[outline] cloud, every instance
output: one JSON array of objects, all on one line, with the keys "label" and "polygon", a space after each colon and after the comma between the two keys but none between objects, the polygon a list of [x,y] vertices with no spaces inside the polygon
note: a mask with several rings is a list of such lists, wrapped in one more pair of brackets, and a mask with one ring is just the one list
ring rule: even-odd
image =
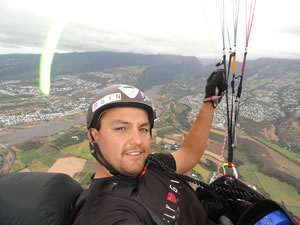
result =
[{"label": "cloud", "polygon": [[[113,51],[160,54],[172,54],[191,55],[214,58],[218,59],[222,57],[222,47],[219,8],[215,6],[217,2],[208,0],[188,0],[184,2],[171,0],[154,0],[150,2],[142,0],[131,0],[127,1],[115,0],[108,1],[76,0],[54,0],[50,1],[32,0],[0,0],[0,16],[6,20],[0,20],[0,38],[1,54],[18,52],[41,53],[50,27],[54,17],[64,12],[68,19],[57,47],[60,52],[73,51]],[[273,56],[275,50],[282,55],[294,57],[299,50],[300,20],[294,16],[300,6],[297,0],[287,0],[287,4],[282,1],[275,1],[271,3],[267,1],[258,1],[257,8],[250,40],[248,58]],[[237,39],[239,55],[243,55],[245,43],[244,18],[243,9],[240,9],[240,20]],[[282,11],[282,4],[289,9]],[[73,3],[64,9],[68,1]]]},{"label": "cloud", "polygon": [[202,52],[211,52],[212,50],[208,44],[208,51],[202,46],[200,46],[200,41],[192,38],[187,38],[183,35],[174,37],[172,34],[164,33],[150,33],[140,32],[137,30],[116,29],[108,27],[97,27],[81,24],[67,23],[58,45],[58,49],[68,51],[98,51],[102,50],[107,51],[133,52],[140,53],[163,54],[161,53],[172,54],[197,55],[202,48]]},{"label": "cloud", "polygon": [[0,41],[2,48],[5,47],[10,48],[13,46],[16,48],[21,48],[21,46],[25,46],[38,47],[43,45],[44,39],[46,37],[51,20],[49,17],[42,16],[37,14],[33,14],[32,12],[16,11],[8,7],[4,4],[0,4],[1,10],[1,17],[6,19],[4,20],[0,20]]},{"label": "cloud", "polygon": [[[148,53],[164,53],[190,55],[194,55],[200,52],[208,52],[212,50],[206,50],[207,45],[201,46],[200,40],[203,35],[200,35],[200,26],[195,31],[193,24],[197,14],[189,14],[188,17],[177,13],[181,11],[179,2],[174,2],[174,8],[170,5],[172,1],[166,1],[163,5],[168,11],[162,8],[157,8],[159,2],[147,4],[151,12],[145,8],[145,5],[139,1],[134,1],[130,3],[114,2],[121,4],[121,8],[116,8],[114,4],[105,3],[102,7],[98,5],[91,10],[92,5],[84,4],[82,10],[78,9],[70,14],[70,19],[66,25],[58,45],[58,49],[62,51],[94,51],[105,50]],[[1,46],[9,48],[13,46],[20,48],[30,48],[28,47],[42,48],[48,32],[52,19],[49,12],[45,14],[45,9],[41,10],[34,9],[22,2],[10,5],[4,0],[0,5],[0,13],[6,20],[0,22],[1,29],[0,34],[0,40]],[[30,0],[32,6],[39,3],[34,0]],[[129,7],[130,4],[135,4],[139,9]],[[189,9],[188,4],[183,4],[185,10]],[[189,23],[185,22],[189,19]]]},{"label": "cloud", "polygon": [[294,23],[292,24],[286,25],[277,29],[277,32],[282,33],[284,33],[288,35],[293,35],[298,37],[299,39],[300,37],[300,28],[299,24]]}]

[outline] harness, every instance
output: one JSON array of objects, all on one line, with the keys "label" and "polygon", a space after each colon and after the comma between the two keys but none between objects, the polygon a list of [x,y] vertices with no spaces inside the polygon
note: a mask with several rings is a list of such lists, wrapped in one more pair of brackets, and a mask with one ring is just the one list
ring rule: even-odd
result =
[{"label": "harness", "polygon": [[[192,189],[189,183],[196,184],[198,187],[195,192],[199,200],[203,205],[207,212],[209,221],[213,221],[217,223],[226,224],[228,223],[220,221],[229,218],[234,224],[241,225],[253,225],[264,216],[275,211],[279,211],[291,221],[291,224],[296,224],[290,212],[282,206],[275,202],[266,198],[243,183],[236,179],[229,187],[226,183],[226,177],[221,177],[209,185],[203,182],[194,179],[186,175],[178,174],[164,163],[158,159],[150,155],[147,160],[146,167],[151,164],[169,176],[175,177]],[[85,225],[90,224],[91,210],[96,197],[108,195],[117,195],[123,198],[136,201],[137,206],[143,209],[143,215],[140,216],[146,221],[145,225],[166,225],[153,211],[142,202],[138,195],[139,182],[138,178],[133,182],[125,182],[128,178],[124,176],[124,180],[121,179],[117,182],[108,180],[104,182],[95,183],[87,190],[82,193],[73,205],[71,220],[69,224],[73,224],[76,215],[81,209],[80,225]]]}]

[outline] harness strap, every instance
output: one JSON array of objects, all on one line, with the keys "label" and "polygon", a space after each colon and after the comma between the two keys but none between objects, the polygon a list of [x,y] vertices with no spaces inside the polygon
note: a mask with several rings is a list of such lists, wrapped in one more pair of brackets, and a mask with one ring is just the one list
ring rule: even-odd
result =
[{"label": "harness strap", "polygon": [[90,217],[91,211],[94,201],[99,193],[98,193],[101,189],[101,187],[99,187],[100,189],[95,188],[91,188],[86,200],[83,207],[82,212],[80,219],[80,225],[89,225],[90,223]]},{"label": "harness strap", "polygon": [[80,195],[75,199],[71,205],[71,214],[67,225],[73,225],[73,224],[75,221],[76,216],[83,207],[85,203],[90,192],[90,189],[87,189],[80,193]]},{"label": "harness strap", "polygon": [[231,198],[235,199],[240,198],[244,198],[248,200],[250,200],[250,199],[254,201],[265,199],[265,197],[260,194],[259,193],[254,191],[246,185],[236,179],[235,181],[236,183],[235,188],[237,189],[229,189],[227,185],[224,184],[224,177],[219,178],[219,181],[215,181],[215,182],[209,185],[203,182],[197,180],[188,176],[182,174],[178,174],[172,169],[158,159],[150,155],[149,157],[149,161],[161,169],[166,173],[170,175],[170,174],[176,177],[187,184],[191,183],[195,184],[199,186],[203,189],[207,189],[211,191],[214,191],[220,195],[220,197],[223,196],[226,198],[230,197]]}]

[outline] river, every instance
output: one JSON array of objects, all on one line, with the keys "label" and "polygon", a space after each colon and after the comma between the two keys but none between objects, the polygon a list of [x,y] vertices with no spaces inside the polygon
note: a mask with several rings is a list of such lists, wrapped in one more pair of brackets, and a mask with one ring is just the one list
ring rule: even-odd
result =
[{"label": "river", "polygon": [[70,119],[62,118],[64,119],[59,119],[45,123],[46,122],[42,122],[41,125],[33,127],[25,128],[10,128],[11,133],[7,134],[1,134],[0,137],[0,144],[4,145],[6,147],[10,147],[10,146],[24,142],[34,137],[50,136],[58,132],[63,131],[69,129],[72,125],[80,123],[84,123],[86,121],[85,117],[79,117]]}]

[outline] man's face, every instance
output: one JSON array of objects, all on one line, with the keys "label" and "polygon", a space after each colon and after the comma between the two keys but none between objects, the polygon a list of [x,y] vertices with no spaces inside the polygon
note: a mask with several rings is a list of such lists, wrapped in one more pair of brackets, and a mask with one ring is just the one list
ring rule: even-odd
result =
[{"label": "man's face", "polygon": [[100,130],[92,132],[99,147],[105,159],[116,169],[121,173],[128,176],[135,176],[139,175],[143,168],[146,159],[149,153],[150,145],[150,125],[146,111],[137,108],[129,107],[125,108],[121,107],[119,108],[115,108],[105,112],[100,121]]}]

